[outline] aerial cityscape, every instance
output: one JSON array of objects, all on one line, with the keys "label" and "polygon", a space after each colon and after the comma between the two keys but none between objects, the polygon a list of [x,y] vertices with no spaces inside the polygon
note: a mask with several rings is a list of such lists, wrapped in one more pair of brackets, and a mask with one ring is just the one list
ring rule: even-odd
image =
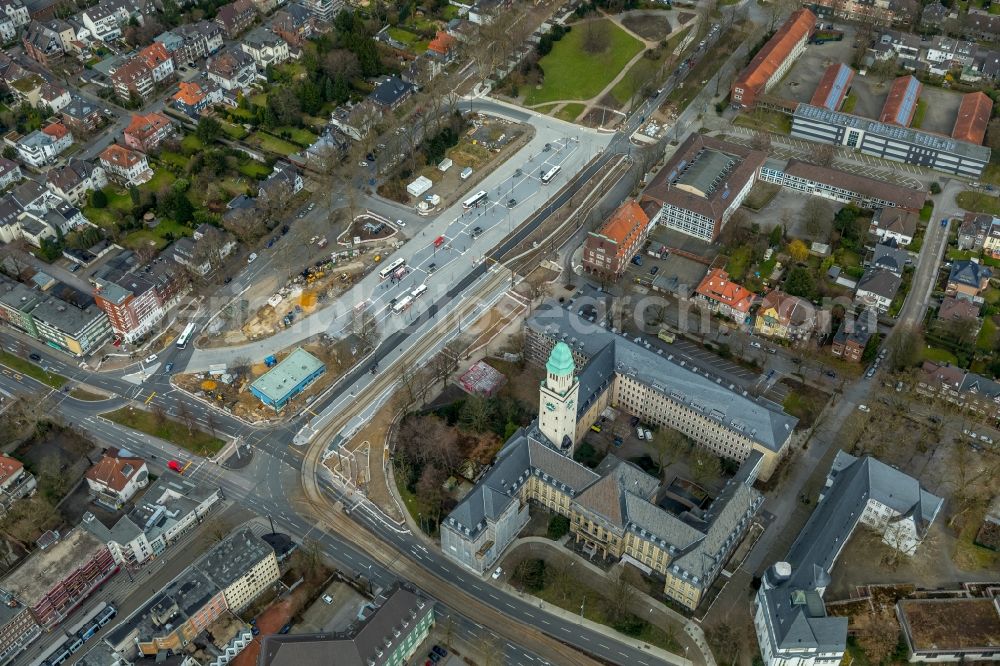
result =
[{"label": "aerial cityscape", "polygon": [[859,666],[1000,661],[1000,3],[968,0],[0,0],[0,666]]}]

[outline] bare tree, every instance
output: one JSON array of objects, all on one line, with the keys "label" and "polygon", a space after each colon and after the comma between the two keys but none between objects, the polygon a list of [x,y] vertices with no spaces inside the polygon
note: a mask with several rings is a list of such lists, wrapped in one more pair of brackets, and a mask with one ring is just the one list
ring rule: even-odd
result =
[{"label": "bare tree", "polygon": [[859,645],[864,651],[870,664],[879,664],[885,662],[895,649],[899,640],[900,627],[894,612],[889,608],[883,608],[876,611],[867,612],[853,618],[853,626],[854,634]]},{"label": "bare tree", "polygon": [[718,456],[705,449],[699,447],[695,450],[692,460],[691,471],[693,480],[698,484],[702,484],[714,482],[720,477],[722,469],[720,460]]},{"label": "bare tree", "polygon": [[618,570],[610,585],[608,600],[609,619],[614,623],[618,623],[628,618],[630,614],[629,609],[636,595],[634,570],[623,564]]},{"label": "bare tree", "polygon": [[195,418],[190,409],[184,401],[179,401],[177,409],[178,415],[182,422],[187,428],[190,435],[194,433],[195,425]]},{"label": "bare tree", "polygon": [[811,143],[809,153],[805,159],[810,162],[819,166],[831,166],[833,162],[836,152],[835,147],[829,144],[817,143]]},{"label": "bare tree", "polygon": [[810,238],[821,238],[829,234],[832,224],[833,215],[829,204],[826,199],[819,197],[808,197],[801,210],[800,217]]},{"label": "bare tree", "polygon": [[611,38],[610,29],[610,25],[605,19],[586,21],[583,26],[583,38],[582,45],[584,50],[591,54],[597,54],[605,52],[610,44]]},{"label": "bare tree", "polygon": [[351,328],[351,332],[358,338],[361,348],[363,354],[375,348],[380,338],[380,333],[378,327],[378,323],[367,301],[355,306],[352,313]]},{"label": "bare tree", "polygon": [[771,133],[760,130],[755,132],[751,140],[751,147],[755,150],[769,152],[772,144]]},{"label": "bare tree", "polygon": [[652,445],[656,455],[657,465],[660,470],[661,480],[664,480],[665,467],[673,463],[688,450],[689,446],[687,439],[679,432],[673,429],[665,428],[657,431],[654,435]]}]

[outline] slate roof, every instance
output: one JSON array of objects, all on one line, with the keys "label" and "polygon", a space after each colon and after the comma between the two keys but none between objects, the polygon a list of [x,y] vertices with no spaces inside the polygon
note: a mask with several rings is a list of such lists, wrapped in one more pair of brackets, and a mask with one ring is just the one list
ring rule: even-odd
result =
[{"label": "slate roof", "polygon": [[900,287],[902,281],[900,276],[889,270],[871,267],[864,274],[858,283],[857,290],[859,292],[863,291],[875,294],[883,298],[891,300],[894,298]]},{"label": "slate roof", "polygon": [[370,98],[379,105],[385,107],[390,107],[394,106],[413,91],[414,87],[410,84],[395,76],[387,76],[377,85],[370,95]]},{"label": "slate roof", "polygon": [[894,238],[890,238],[889,240],[878,244],[875,246],[871,264],[872,267],[887,270],[898,276],[901,275],[906,265],[910,260],[910,254],[905,250],[900,248]]},{"label": "slate roof", "polygon": [[974,320],[979,317],[980,306],[967,299],[962,299],[948,296],[943,299],[937,314],[937,319],[951,321]]},{"label": "slate roof", "polygon": [[768,569],[759,600],[763,598],[763,611],[769,616],[766,622],[771,631],[770,638],[778,649],[802,650],[813,649],[817,652],[843,652],[846,644],[848,619],[844,617],[828,617],[819,591],[830,583],[830,573],[843,545],[849,538],[870,498],[905,516],[912,517],[921,536],[937,515],[943,501],[922,488],[917,480],[869,456],[856,458],[840,450],[834,459],[823,495],[809,519],[796,538],[784,559],[790,566],[790,575],[786,577],[775,568]]},{"label": "slate roof", "polygon": [[954,283],[980,289],[982,281],[992,277],[992,270],[988,267],[982,264],[969,260],[958,260],[953,262],[948,279],[948,283]]},{"label": "slate roof", "polygon": [[912,238],[916,232],[917,222],[917,215],[912,211],[897,207],[881,208],[874,216],[873,223],[880,229],[887,231],[892,232]]}]

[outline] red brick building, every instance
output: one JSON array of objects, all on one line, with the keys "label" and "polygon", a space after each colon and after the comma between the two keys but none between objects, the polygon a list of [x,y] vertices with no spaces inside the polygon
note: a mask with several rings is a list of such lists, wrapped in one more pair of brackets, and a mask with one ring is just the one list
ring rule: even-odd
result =
[{"label": "red brick building", "polygon": [[641,249],[651,227],[650,219],[636,201],[628,201],[621,205],[599,229],[590,232],[584,244],[583,263],[585,270],[591,273],[613,279],[620,278],[632,257]]},{"label": "red brick building", "polygon": [[787,21],[782,25],[739,75],[734,82],[731,89],[732,105],[751,109],[756,103],[758,97],[766,92],[780,80],[803,50],[816,23],[816,16],[807,9],[799,9],[791,14]]}]

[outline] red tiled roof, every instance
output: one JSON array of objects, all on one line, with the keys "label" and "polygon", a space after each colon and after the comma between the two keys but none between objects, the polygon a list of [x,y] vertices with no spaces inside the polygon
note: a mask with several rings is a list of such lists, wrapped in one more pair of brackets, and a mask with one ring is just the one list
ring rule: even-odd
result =
[{"label": "red tiled roof", "polygon": [[[809,103],[814,106],[825,107],[834,111],[838,111],[855,76],[854,70],[842,63],[834,63],[827,68]],[[830,98],[839,77],[844,69],[846,80],[836,92],[835,99]]]},{"label": "red tiled roof", "polygon": [[816,23],[816,17],[810,10],[802,8],[792,13],[788,19],[775,33],[738,77],[734,85],[746,89],[762,88],[790,54],[797,44],[811,33]]},{"label": "red tiled roof", "polygon": [[133,477],[137,475],[146,462],[142,458],[132,457],[119,457],[115,455],[104,455],[99,462],[89,469],[85,475],[87,479],[116,491],[120,492]]},{"label": "red tiled roof", "polygon": [[173,99],[189,106],[194,106],[204,99],[205,95],[197,83],[181,82],[179,85],[179,92],[174,95]]},{"label": "red tiled roof", "polygon": [[712,269],[696,289],[696,293],[710,299],[718,302],[740,312],[747,313],[753,302],[754,295],[742,286],[729,280],[728,274],[723,269]]},{"label": "red tiled roof", "polygon": [[137,57],[131,59],[113,72],[111,76],[113,80],[119,81],[126,85],[132,84],[136,81],[152,76],[151,69],[143,59]]},{"label": "red tiled roof", "polygon": [[171,124],[169,119],[161,113],[153,112],[146,115],[133,115],[130,124],[123,132],[142,140],[154,135],[163,128]]},{"label": "red tiled roof", "polygon": [[42,129],[42,132],[57,139],[65,137],[69,132],[67,128],[61,123],[53,123]]},{"label": "red tiled roof", "polygon": [[428,45],[428,49],[445,56],[454,46],[456,42],[455,38],[443,31],[438,31],[435,37]]},{"label": "red tiled roof", "polygon": [[100,160],[118,167],[127,169],[141,160],[137,153],[117,144],[112,144],[105,149],[100,155]]},{"label": "red tiled roof", "polygon": [[159,42],[155,42],[139,51],[138,57],[142,59],[150,68],[154,68],[159,65],[171,59],[171,57],[166,50],[165,46]]},{"label": "red tiled roof", "polygon": [[629,247],[628,239],[641,232],[649,222],[649,219],[639,204],[634,201],[629,201],[620,206],[614,213],[596,232],[617,243],[618,249],[616,253],[620,254],[626,251]]},{"label": "red tiled roof", "polygon": [[992,99],[982,92],[974,92],[963,96],[954,127],[952,133],[952,138],[977,144],[982,144],[992,114],[993,106]]},{"label": "red tiled roof", "polygon": [[807,321],[809,314],[809,302],[776,289],[770,292],[764,297],[758,312],[763,313],[770,309],[774,308],[778,321],[783,325],[800,325]]},{"label": "red tiled roof", "polygon": [[23,468],[23,464],[19,461],[11,457],[0,455],[0,484],[3,484],[20,472]]}]

